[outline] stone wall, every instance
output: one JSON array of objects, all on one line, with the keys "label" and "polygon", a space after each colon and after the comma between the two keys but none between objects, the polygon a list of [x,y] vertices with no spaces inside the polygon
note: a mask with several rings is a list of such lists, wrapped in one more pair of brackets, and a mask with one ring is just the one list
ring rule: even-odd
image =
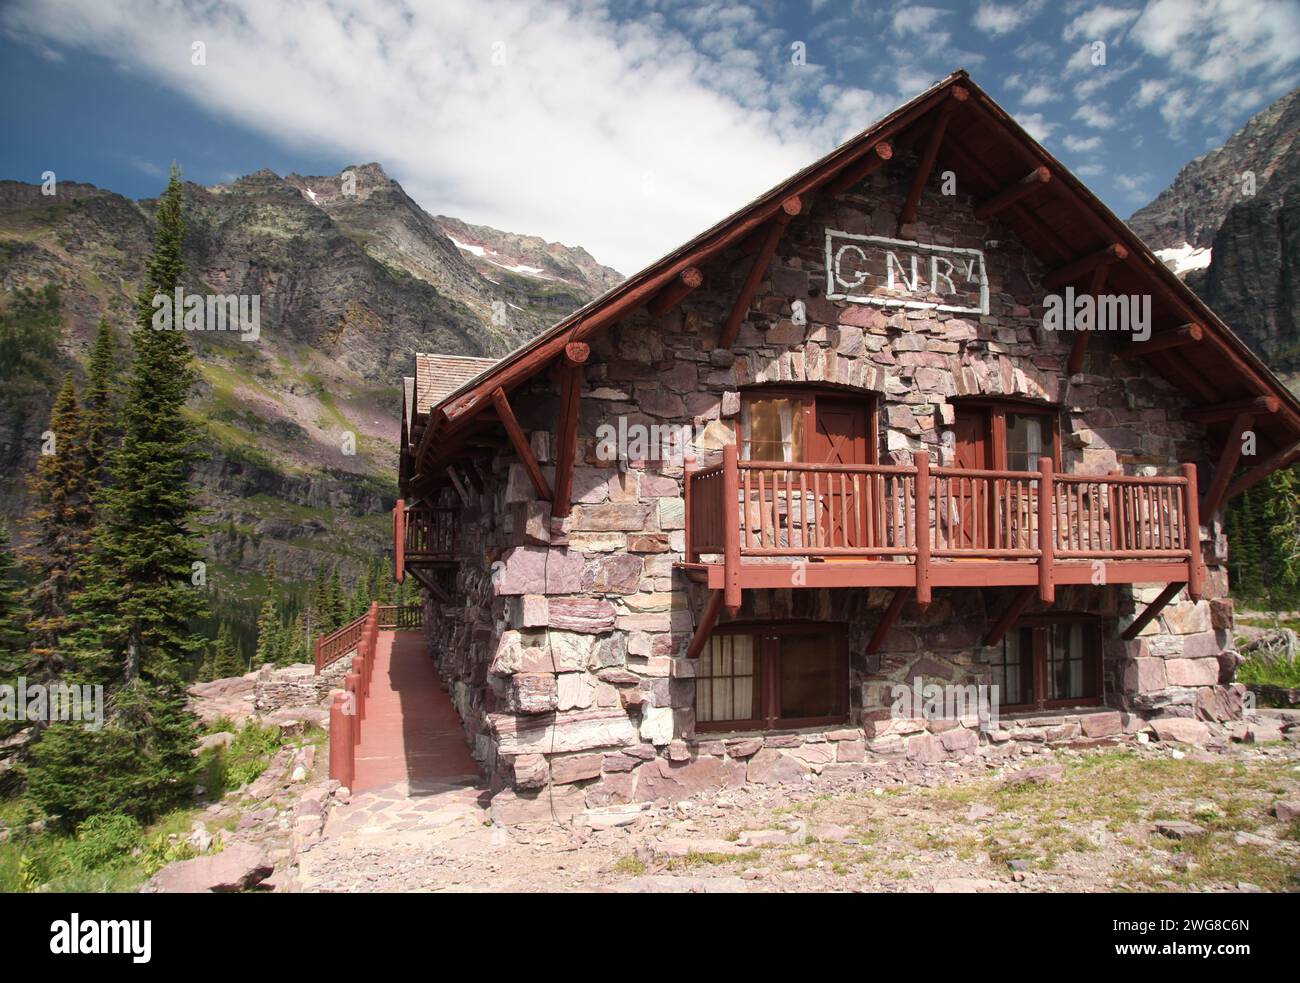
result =
[{"label": "stone wall", "polygon": [[[886,591],[797,589],[747,592],[741,618],[803,618],[847,624],[851,655],[851,726],[823,735],[695,736],[693,663],[684,657],[702,597],[672,565],[685,554],[682,462],[600,461],[596,449],[602,423],[702,427],[696,450],[707,457],[735,438],[742,386],[765,382],[823,382],[879,400],[879,458],[906,465],[920,449],[951,466],[954,401],[964,396],[1013,396],[1058,405],[1064,470],[1081,473],[1176,474],[1180,463],[1208,458],[1202,429],[1182,419],[1185,397],[1141,365],[1110,357],[1108,337],[1096,337],[1083,373],[1067,379],[1063,367],[1073,337],[1041,330],[1044,265],[997,222],[974,220],[970,200],[927,193],[907,239],[986,250],[991,314],[981,317],[826,300],[823,228],[891,236],[912,168],[905,159],[878,173],[848,196],[814,201],[810,211],[792,221],[734,347],[717,349],[717,336],[751,260],[736,249],[706,267],[704,285],[659,319],[643,310],[595,339],[582,396],[572,513],[555,521],[507,447],[491,462],[484,489],[462,514],[462,557],[453,605],[426,604],[426,632],[474,749],[495,787],[557,792],[595,804],[670,790],[684,763],[707,759],[698,772],[719,785],[754,779],[757,761],[793,775],[792,756],[808,767],[850,764],[899,740],[905,753],[965,753],[976,733],[880,734],[890,687],[918,675],[937,682],[987,682],[987,654],[979,640],[1010,599],[1005,590],[939,590],[926,616],[907,608],[876,658],[861,654],[888,598]],[[1222,720],[1240,715],[1240,689],[1230,685],[1234,664],[1222,534],[1210,529],[1207,599],[1175,601],[1132,643],[1118,635],[1158,590],[1123,587],[1061,588],[1053,611],[1089,611],[1109,620],[1104,666],[1106,703],[1125,714]],[[559,415],[557,385],[544,375],[512,394],[512,404],[550,481],[553,477],[551,429]],[[803,301],[807,323],[795,323],[793,300]]]}]

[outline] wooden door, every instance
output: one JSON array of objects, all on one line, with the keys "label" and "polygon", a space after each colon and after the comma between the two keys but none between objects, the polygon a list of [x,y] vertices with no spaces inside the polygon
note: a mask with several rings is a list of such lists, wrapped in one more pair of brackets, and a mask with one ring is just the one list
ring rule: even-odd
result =
[{"label": "wooden door", "polygon": [[[978,546],[977,529],[991,513],[992,503],[987,495],[980,495],[985,487],[981,481],[949,479],[951,486],[943,500],[948,507],[946,516],[947,526],[946,537],[956,549],[970,549]],[[955,467],[965,469],[988,470],[994,469],[993,437],[989,412],[983,408],[963,408],[958,407],[954,422],[955,452]]]},{"label": "wooden door", "polygon": [[[814,411],[813,438],[808,442],[807,457],[809,463],[841,465],[863,465],[868,463],[871,446],[868,407],[860,400],[818,396]],[[838,547],[865,547],[868,543],[869,500],[871,483],[866,475],[821,474],[818,502],[818,535],[821,542]]]}]

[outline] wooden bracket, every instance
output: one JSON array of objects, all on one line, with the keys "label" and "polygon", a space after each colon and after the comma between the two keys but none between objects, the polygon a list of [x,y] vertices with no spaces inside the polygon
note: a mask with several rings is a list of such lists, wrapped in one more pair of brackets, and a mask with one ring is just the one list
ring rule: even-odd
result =
[{"label": "wooden bracket", "polygon": [[688,648],[687,657],[691,659],[698,658],[709,639],[723,606],[724,594],[723,590],[712,590]]},{"label": "wooden bracket", "polygon": [[990,630],[983,640],[983,646],[992,646],[1000,643],[1008,631],[1016,622],[1036,592],[1037,588],[1030,586],[1020,589],[999,619]]},{"label": "wooden bracket", "polygon": [[[1084,360],[1093,331],[1077,331],[1067,363],[1067,375],[1072,376],[1078,373],[1082,370]],[[1104,288],[1109,264],[1104,264],[1094,269],[1089,291],[1090,295],[1096,300]],[[1099,326],[1094,322],[1094,328]]]},{"label": "wooden bracket", "polygon": [[1230,484],[1224,496],[1224,502],[1228,501],[1266,479],[1272,472],[1289,466],[1300,458],[1300,441],[1280,450]]},{"label": "wooden bracket", "polygon": [[856,162],[848,167],[825,185],[823,189],[826,194],[833,197],[847,191],[888,162],[893,156],[893,146],[888,140],[880,140]]},{"label": "wooden bracket", "polygon": [[874,654],[880,651],[886,637],[900,615],[910,589],[908,587],[896,588],[890,602],[877,625],[866,647],[866,654]]},{"label": "wooden bracket", "polygon": [[1235,420],[1239,414],[1248,413],[1255,415],[1270,415],[1279,411],[1281,401],[1275,396],[1260,396],[1252,398],[1186,410],[1183,415],[1186,420],[1206,424]]},{"label": "wooden bracket", "polygon": [[1043,281],[1043,286],[1049,290],[1054,290],[1071,282],[1086,274],[1090,273],[1099,266],[1122,261],[1128,257],[1128,249],[1120,243],[1115,242],[1093,253],[1075,260],[1048,273]]},{"label": "wooden bracket", "polygon": [[548,501],[552,500],[551,490],[543,474],[530,445],[517,420],[503,388],[498,387],[492,391],[492,400],[498,416],[516,453],[524,467],[539,497]]},{"label": "wooden bracket", "polygon": [[680,273],[649,302],[647,309],[650,314],[657,317],[672,309],[692,291],[703,284],[703,275],[698,267],[689,267]]},{"label": "wooden bracket", "polygon": [[911,185],[899,215],[897,226],[897,233],[901,238],[903,227],[915,221],[922,192],[931,172],[946,130],[949,119],[955,107],[969,98],[969,92],[964,88],[955,85],[949,91],[951,97],[943,102],[937,112],[937,117],[931,129]]},{"label": "wooden bracket", "polygon": [[589,358],[590,348],[586,343],[575,342],[567,344],[564,350],[560,402],[560,416],[557,428],[555,486],[551,515],[559,519],[568,516],[571,510],[572,484],[575,460],[580,398],[583,380],[583,367]]},{"label": "wooden bracket", "polygon": [[1133,640],[1185,586],[1182,582],[1174,582],[1167,585],[1164,589],[1130,625],[1122,634],[1123,640]]},{"label": "wooden bracket", "polygon": [[763,244],[756,256],[730,314],[724,324],[719,341],[719,348],[728,349],[734,344],[741,324],[748,312],[749,305],[761,282],[786,226],[793,217],[799,214],[803,204],[797,195],[786,199],[769,224]]},{"label": "wooden bracket", "polygon": [[988,198],[975,207],[974,214],[977,219],[985,219],[1009,207],[1051,181],[1051,170],[1044,165],[1032,170],[1016,183]]},{"label": "wooden bracket", "polygon": [[453,467],[448,466],[445,470],[450,479],[453,486],[463,504],[468,508],[473,506],[473,499],[456,471]]},{"label": "wooden bracket", "polygon": [[1145,342],[1135,342],[1119,347],[1117,352],[1121,358],[1132,359],[1201,342],[1204,337],[1204,330],[1199,324],[1189,323],[1169,331],[1165,331],[1154,335]]},{"label": "wooden bracket", "polygon": [[1253,425],[1254,417],[1249,413],[1243,413],[1235,417],[1231,425],[1227,439],[1223,446],[1213,478],[1201,504],[1200,513],[1208,520],[1212,521],[1216,513],[1225,500],[1225,495],[1241,456],[1243,435]]},{"label": "wooden bracket", "polygon": [[416,579],[435,599],[444,604],[451,604],[451,598],[434,577],[430,576],[427,571],[414,566],[410,571]]}]

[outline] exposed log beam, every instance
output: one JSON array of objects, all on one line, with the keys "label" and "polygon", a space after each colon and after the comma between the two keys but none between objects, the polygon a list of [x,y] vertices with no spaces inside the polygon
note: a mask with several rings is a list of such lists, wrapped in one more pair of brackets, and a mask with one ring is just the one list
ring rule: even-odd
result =
[{"label": "exposed log beam", "polygon": [[712,590],[688,648],[687,658],[692,659],[698,658],[709,639],[723,606],[724,594],[723,590]]},{"label": "exposed log beam", "polygon": [[1228,437],[1222,449],[1214,476],[1201,504],[1200,515],[1207,521],[1212,521],[1218,509],[1224,502],[1226,493],[1241,456],[1243,435],[1253,425],[1254,417],[1249,413],[1243,413],[1234,418]]},{"label": "exposed log beam", "polygon": [[1013,626],[1037,591],[1037,587],[1024,587],[1018,591],[1002,615],[984,638],[983,645],[988,646],[996,645],[1001,642],[1009,629]]},{"label": "exposed log beam", "polygon": [[[1089,344],[1093,331],[1077,331],[1067,363],[1067,375],[1072,376],[1081,372]],[[1104,264],[1094,269],[1089,291],[1095,302],[1104,289],[1109,264]],[[1094,319],[1099,309],[1094,305]],[[1093,328],[1099,327],[1095,322]]]},{"label": "exposed log beam", "polygon": [[453,467],[448,466],[445,470],[454,488],[462,502],[467,508],[472,507],[473,500],[468,490]]},{"label": "exposed log beam", "polygon": [[515,451],[526,471],[539,497],[548,501],[552,500],[552,492],[533,453],[530,443],[520,427],[503,388],[498,387],[492,391],[491,397],[499,418]]},{"label": "exposed log beam", "polygon": [[1279,450],[1257,466],[1251,469],[1229,485],[1224,496],[1224,502],[1228,501],[1264,480],[1273,472],[1289,466],[1300,459],[1300,441]]},{"label": "exposed log beam", "polygon": [[1122,634],[1122,638],[1126,640],[1133,640],[1186,585],[1180,582],[1175,582],[1167,585],[1164,589],[1146,608]]},{"label": "exposed log beam", "polygon": [[1253,415],[1270,415],[1279,411],[1280,401],[1276,396],[1261,396],[1186,410],[1183,415],[1187,420],[1204,424],[1222,422],[1235,419],[1240,413],[1249,413]]},{"label": "exposed log beam", "polygon": [[748,313],[749,306],[765,274],[786,226],[793,217],[799,214],[803,204],[797,195],[786,199],[770,223],[762,246],[756,256],[730,314],[722,329],[718,346],[726,350],[734,344],[741,324]]},{"label": "exposed log beam", "polygon": [[1175,329],[1153,334],[1146,342],[1135,342],[1119,347],[1117,352],[1121,358],[1133,359],[1198,343],[1204,339],[1204,329],[1197,323],[1187,323]]},{"label": "exposed log beam", "polygon": [[1009,207],[1048,183],[1051,179],[1051,170],[1045,166],[1039,166],[1031,171],[1017,182],[981,202],[974,210],[975,218],[985,219]]},{"label": "exposed log beam", "polygon": [[882,648],[885,639],[900,615],[910,589],[905,587],[896,588],[890,602],[877,625],[866,647],[866,654],[875,654]]},{"label": "exposed log beam", "polygon": [[583,381],[583,367],[589,358],[590,347],[587,343],[571,342],[564,348],[560,402],[560,416],[557,428],[556,453],[555,492],[552,507],[552,517],[565,518],[570,513],[572,485],[576,448],[580,398]]},{"label": "exposed log beam", "polygon": [[1047,290],[1054,290],[1071,282],[1093,271],[1099,266],[1106,265],[1124,260],[1129,254],[1127,248],[1120,243],[1114,242],[1095,252],[1079,258],[1048,273],[1042,283]]},{"label": "exposed log beam", "polygon": [[703,284],[703,275],[698,267],[688,267],[658,293],[646,307],[652,316],[660,316],[673,308],[692,291]]},{"label": "exposed log beam", "polygon": [[944,101],[938,109],[937,117],[930,132],[911,185],[899,215],[896,232],[901,236],[903,227],[915,221],[922,192],[931,172],[946,130],[949,119],[955,107],[969,98],[969,92],[964,88],[956,85],[949,90],[950,98]]},{"label": "exposed log beam", "polygon": [[861,159],[858,163],[846,169],[839,175],[824,186],[823,191],[829,196],[833,197],[843,193],[880,168],[892,158],[894,151],[893,145],[888,140],[880,140]]},{"label": "exposed log beam", "polygon": [[416,579],[435,599],[444,604],[451,604],[451,598],[433,576],[423,569],[419,568],[411,568],[410,572]]}]

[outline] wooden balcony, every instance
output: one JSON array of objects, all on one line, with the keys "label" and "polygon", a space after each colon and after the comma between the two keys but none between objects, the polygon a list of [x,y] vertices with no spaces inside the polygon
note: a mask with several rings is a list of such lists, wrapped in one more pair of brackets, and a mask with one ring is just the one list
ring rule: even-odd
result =
[{"label": "wooden balcony", "polygon": [[933,587],[1033,587],[1045,602],[1053,601],[1056,584],[1157,583],[1188,587],[1193,597],[1199,596],[1204,570],[1200,547],[1195,467],[1184,464],[1181,476],[1141,477],[1056,474],[1050,458],[1040,458],[1038,472],[930,468],[927,454],[917,454],[914,466],[866,465],[851,466],[738,461],[735,446],[727,446],[721,464],[687,473],[686,487],[686,570],[724,594],[726,607],[738,610],[742,589],[789,587],[914,587],[918,604],[928,604]]},{"label": "wooden balcony", "polygon": [[440,580],[439,573],[457,564],[457,517],[455,509],[432,507],[421,504],[409,506],[399,499],[394,509],[394,573],[400,583],[409,572],[436,596],[445,596],[447,585]]}]

